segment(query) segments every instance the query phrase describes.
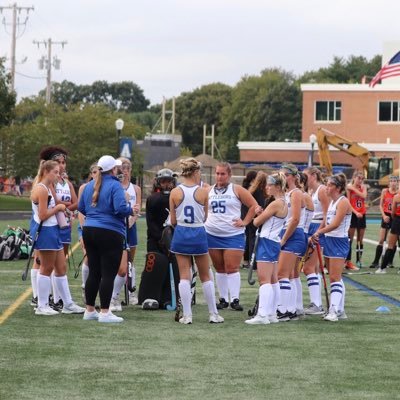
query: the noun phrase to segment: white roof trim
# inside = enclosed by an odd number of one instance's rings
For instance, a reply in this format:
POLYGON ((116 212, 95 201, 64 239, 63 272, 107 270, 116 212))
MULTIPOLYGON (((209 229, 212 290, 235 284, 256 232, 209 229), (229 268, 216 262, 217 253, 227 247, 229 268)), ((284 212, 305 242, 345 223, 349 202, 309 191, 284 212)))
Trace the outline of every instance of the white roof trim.
POLYGON ((383 85, 379 84, 372 88, 367 84, 301 84, 301 88, 302 92, 315 91, 330 91, 335 92, 339 91, 348 92, 400 92, 400 84, 386 85, 388 84, 383 85))
MULTIPOLYGON (((270 150, 279 150, 300 151, 311 150, 311 144, 308 142, 248 142, 250 141, 243 142, 239 141, 237 147, 238 145, 239 150, 257 150, 261 151, 270 150)), ((400 152, 400 144, 374 143, 358 143, 363 146, 368 149, 367 150, 371 152, 375 151, 384 152, 400 152)), ((339 150, 329 145, 330 151, 339 151, 339 150)), ((318 146, 316 142, 314 150, 318 150, 318 146)))

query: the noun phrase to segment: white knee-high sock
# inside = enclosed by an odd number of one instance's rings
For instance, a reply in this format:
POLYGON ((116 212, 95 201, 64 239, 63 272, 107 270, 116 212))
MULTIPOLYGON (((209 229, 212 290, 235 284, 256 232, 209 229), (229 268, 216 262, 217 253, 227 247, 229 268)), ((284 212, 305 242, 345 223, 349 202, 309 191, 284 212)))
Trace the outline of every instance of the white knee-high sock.
POLYGON ((322 280, 323 282, 322 274, 320 273, 318 273, 319 285, 318 300, 320 305, 322 306, 322 293, 321 289, 322 289, 323 284, 322 280))
POLYGON ((191 284, 189 280, 185 280, 181 279, 179 285, 179 292, 180 294, 183 311, 183 316, 188 316, 192 315, 191 306, 191 284))
POLYGON ((37 287, 38 303, 38 307, 43 307, 47 305, 48 305, 49 298, 51 287, 51 280, 49 276, 43 275, 39 272, 37 275, 37 287))
POLYGON ((231 302, 236 299, 239 299, 240 295, 240 290, 241 284, 240 273, 236 272, 231 274, 227 274, 227 276, 228 288, 230 296, 230 302, 231 302))
POLYGON ((210 280, 203 283, 202 284, 204 296, 208 306, 209 313, 217 314, 218 312, 216 306, 215 292, 214 283, 210 280))
POLYGON ((341 280, 342 288, 342 297, 339 306, 339 312, 343 312, 344 310, 345 303, 345 299, 346 289, 343 280, 341 280))
POLYGON ((335 282, 331 283, 330 307, 334 309, 336 313, 337 312, 339 311, 340 304, 342 300, 343 294, 343 287, 341 282, 339 281, 340 282, 335 282))
POLYGON ((264 284, 260 286, 259 291, 259 305, 257 314, 262 317, 266 317, 266 316, 275 314, 277 310, 273 311, 273 297, 274 299, 273 289, 271 284, 264 284))
POLYGON ((275 315, 277 310, 280 303, 280 287, 279 282, 272 284, 273 294, 273 306, 271 315, 275 315))
POLYGON ((89 275, 89 266, 85 263, 83 263, 82 266, 82 287, 84 288, 88 277, 89 275))
POLYGON ((321 306, 321 296, 320 283, 318 275, 315 273, 310 273, 312 274, 307 275, 307 283, 310 299, 310 303, 314 303, 317 307, 321 306))
POLYGON ((53 295, 53 299, 54 303, 57 303, 60 299, 61 298, 59 293, 54 279, 55 277, 54 271, 53 271, 50 276, 51 280, 51 287, 53 295))
POLYGON ((31 285, 33 294, 33 298, 36 298, 37 296, 37 276, 39 272, 39 270, 37 269, 33 269, 32 267, 31 272, 31 285))
POLYGON ((294 313, 296 310, 296 304, 297 288, 294 279, 290 279, 290 285, 291 289, 290 298, 290 302, 288 307, 288 311, 294 313))
POLYGON ((118 299, 119 297, 120 292, 126 280, 126 276, 121 276, 117 274, 114 280, 114 284, 113 288, 112 299, 118 299))
POLYGON ((209 275, 210 279, 214 284, 215 279, 214 281, 214 274, 211 267, 209 269, 209 275))
POLYGON ((130 267, 131 269, 131 288, 129 289, 134 289, 132 288, 136 287, 136 269, 134 264, 132 262, 130 267))
POLYGON ((298 278, 294 278, 294 282, 296 287, 296 310, 303 310, 304 308, 303 302, 303 298, 302 285, 300 277, 296 277, 298 278))
POLYGON ((229 301, 228 290, 227 273, 222 273, 216 272, 215 276, 216 280, 217 288, 218 288, 219 296, 227 301, 229 301))
POLYGON ((64 305, 68 305, 72 303, 72 299, 69 287, 68 280, 67 276, 65 275, 63 276, 59 276, 61 277, 54 276, 54 284, 60 297, 62 300, 64 305))
POLYGON ((279 279, 280 295, 280 303, 278 307, 279 311, 283 313, 287 312, 290 306, 291 294, 291 287, 290 280, 288 279, 281 279, 280 281, 279 279))

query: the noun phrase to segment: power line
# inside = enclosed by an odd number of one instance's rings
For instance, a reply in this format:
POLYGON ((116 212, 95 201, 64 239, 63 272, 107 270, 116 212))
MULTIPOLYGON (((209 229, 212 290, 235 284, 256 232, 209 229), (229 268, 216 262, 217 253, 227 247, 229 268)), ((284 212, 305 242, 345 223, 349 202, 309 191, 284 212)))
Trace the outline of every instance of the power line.
MULTIPOLYGON (((12 28, 11 37, 12 41, 11 42, 11 55, 10 59, 11 63, 11 83, 10 81, 11 90, 14 91, 15 85, 15 78, 16 70, 15 72, 16 58, 16 49, 17 31, 17 27, 24 25, 24 29, 22 33, 23 34, 19 34, 18 38, 22 36, 25 31, 26 26, 28 19, 29 11, 34 10, 34 7, 18 7, 16 2, 13 5, 0 7, 1 14, 5 10, 12 10, 12 20, 11 24, 12 28), (24 21, 20 23, 20 17, 21 11, 26 11, 26 16, 24 21)), ((7 24, 4 16, 3 21, 3 25, 6 27, 7 24)))

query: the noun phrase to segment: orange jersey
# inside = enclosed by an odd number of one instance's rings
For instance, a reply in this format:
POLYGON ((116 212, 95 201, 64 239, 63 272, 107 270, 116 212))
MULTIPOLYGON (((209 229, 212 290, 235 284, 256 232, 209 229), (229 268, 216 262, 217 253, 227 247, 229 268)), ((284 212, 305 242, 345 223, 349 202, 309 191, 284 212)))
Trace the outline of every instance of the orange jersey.
POLYGON ((395 197, 396 191, 395 193, 391 193, 388 188, 384 193, 383 195, 383 199, 382 206, 384 213, 389 214, 390 214, 392 210, 392 204, 394 195, 395 197))
POLYGON ((366 215, 365 199, 357 195, 354 191, 350 190, 349 191, 349 195, 350 199, 349 200, 351 205, 354 209, 356 211, 364 215, 365 213, 366 215))
POLYGON ((395 215, 398 216, 400 216, 400 203, 397 203, 395 211, 395 215))

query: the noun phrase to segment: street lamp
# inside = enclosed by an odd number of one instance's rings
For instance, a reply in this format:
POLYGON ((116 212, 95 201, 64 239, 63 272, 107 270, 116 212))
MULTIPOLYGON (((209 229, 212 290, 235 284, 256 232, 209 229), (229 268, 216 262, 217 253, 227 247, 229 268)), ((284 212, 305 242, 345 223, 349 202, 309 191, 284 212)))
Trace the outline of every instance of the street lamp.
POLYGON ((124 126, 124 121, 120 118, 115 121, 115 125, 117 133, 117 157, 119 157, 120 149, 120 140, 121 132, 124 126))
POLYGON ((317 136, 313 133, 309 136, 310 145, 311 143, 311 149, 309 157, 308 166, 308 167, 312 167, 313 165, 313 160, 314 150, 315 144, 317 140, 317 136))

